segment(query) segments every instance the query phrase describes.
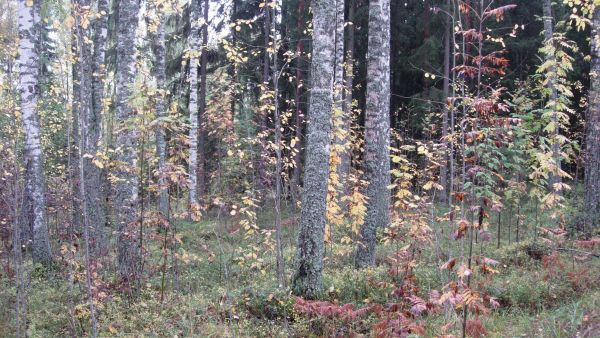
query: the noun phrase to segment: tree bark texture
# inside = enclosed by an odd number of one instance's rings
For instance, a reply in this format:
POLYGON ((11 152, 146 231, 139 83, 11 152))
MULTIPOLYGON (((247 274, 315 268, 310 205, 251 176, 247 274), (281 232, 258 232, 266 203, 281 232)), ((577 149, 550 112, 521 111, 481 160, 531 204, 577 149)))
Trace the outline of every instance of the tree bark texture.
POLYGON ((304 52, 304 43, 303 39, 305 2, 304 0, 299 0, 298 2, 297 17, 296 52, 297 56, 296 63, 296 85, 294 102, 295 100, 295 138, 296 140, 294 158, 294 167, 292 175, 292 190, 294 197, 298 196, 297 191, 300 186, 301 167, 301 146, 303 137, 304 115, 301 106, 302 87, 303 81, 302 60, 302 56, 304 52))
POLYGON ((24 156, 26 171, 26 194, 30 202, 33 212, 31 216, 32 224, 32 236, 33 242, 32 255, 34 262, 48 265, 52 263, 51 245, 46 220, 46 204, 44 192, 44 178, 41 139, 41 132, 37 106, 39 94, 38 78, 39 74, 39 58, 35 46, 36 28, 39 24, 39 14, 34 10, 35 4, 24 1, 18 1, 19 54, 18 61, 20 69, 19 78, 20 107, 24 134, 24 156))
POLYGON ((311 73, 319 76, 312 76, 311 96, 309 106, 303 192, 302 199, 302 207, 296 257, 296 269, 292 282, 293 293, 309 299, 317 297, 322 292, 322 278, 324 243, 324 230, 326 222, 326 203, 331 133, 331 115, 333 104, 334 49, 335 17, 335 2, 328 0, 314 0, 312 4, 313 8, 313 46, 311 68, 311 73))
MULTIPOLYGON (((442 143, 443 157, 441 161, 440 174, 440 183, 443 189, 441 196, 441 201, 447 201, 449 189, 448 184, 448 168, 449 152, 448 145, 449 109, 448 101, 450 93, 450 56, 451 35, 450 33, 452 29, 449 14, 442 14, 445 15, 444 40, 444 70, 443 89, 442 126, 442 143)), ((446 9, 450 14, 451 4, 450 0, 446 0, 447 5, 446 9)))
POLYGON ((204 23, 202 30, 202 41, 200 61, 200 76, 198 104, 199 108, 198 113, 198 187, 199 199, 203 199, 206 192, 206 176, 205 163, 206 159, 205 146, 205 141, 206 135, 204 129, 204 119, 206 108, 207 69, 207 65, 208 61, 207 56, 208 32, 208 23, 209 1, 205 0, 203 9, 204 23))
MULTIPOLYGON (((100 148, 103 108, 104 90, 105 60, 108 29, 108 21, 109 5, 108 0, 98 0, 98 11, 99 17, 95 19, 93 26, 93 41, 94 49, 91 58, 91 94, 92 98, 91 107, 86 117, 87 133, 87 139, 85 153, 96 156, 100 148)), ((89 161, 84 161, 84 168, 86 175, 83 179, 85 187, 91 232, 91 246, 92 252, 106 252, 106 236, 104 228, 106 224, 106 206, 104 202, 106 193, 102 178, 102 169, 89 161)))
POLYGON ((390 0, 372 0, 369 4, 369 24, 367 70, 367 90, 365 120, 365 178, 368 183, 365 194, 368 199, 367 212, 364 223, 361 229, 361 239, 356 252, 356 267, 363 267, 375 264, 375 255, 376 235, 377 227, 387 227, 390 221, 389 208, 391 197, 387 187, 390 182, 389 172, 390 168, 389 149, 390 143, 390 117, 389 113, 390 95, 390 0))
MULTIPOLYGON (((348 20, 346 41, 344 69, 344 77, 343 108, 345 120, 344 123, 344 128, 347 133, 347 138, 349 138, 351 133, 353 110, 352 112, 354 69, 354 54, 355 28, 354 24, 355 0, 350 0, 348 6, 348 20)), ((349 193, 349 186, 347 180, 347 178, 350 172, 351 162, 351 150, 347 148, 347 151, 341 153, 340 156, 339 173, 341 178, 344 179, 343 184, 345 194, 349 193)))
POLYGON ((585 219, 586 226, 584 230, 589 233, 600 226, 600 8, 596 8, 592 21, 592 47, 591 54, 592 58, 591 65, 591 79, 588 102, 589 106, 587 113, 586 126, 586 153, 585 170, 584 209, 586 214, 585 219))
POLYGON ((134 264, 137 260, 137 251, 134 244, 135 230, 138 220, 139 192, 139 179, 136 169, 138 165, 137 153, 139 140, 131 121, 135 117, 136 112, 130 101, 133 91, 136 69, 136 33, 138 21, 139 4, 137 0, 118 0, 116 75, 116 121, 118 125, 116 133, 116 144, 119 149, 116 153, 116 159, 119 164, 115 174, 119 178, 115 185, 114 207, 118 231, 118 259, 119 273, 121 278, 129 281, 135 275, 134 264))
POLYGON ((198 107, 198 93, 199 89, 198 76, 199 57, 201 52, 200 39, 200 28, 199 24, 200 12, 199 0, 192 0, 190 10, 190 21, 191 26, 190 35, 188 38, 190 59, 190 68, 188 76, 189 88, 189 99, 188 106, 190 123, 189 136, 190 145, 188 163, 189 187, 189 206, 198 204, 198 146, 198 132, 199 128, 198 107))
MULTIPOLYGON (((155 75, 159 92, 156 101, 156 115, 159 119, 167 116, 166 94, 167 90, 166 71, 166 48, 165 33, 166 17, 163 16, 158 28, 155 49, 156 56, 155 75)), ((163 217, 169 217, 168 196, 168 189, 165 175, 167 158, 166 147, 166 136, 165 129, 160 124, 156 132, 156 143, 158 159, 158 209, 163 217)))

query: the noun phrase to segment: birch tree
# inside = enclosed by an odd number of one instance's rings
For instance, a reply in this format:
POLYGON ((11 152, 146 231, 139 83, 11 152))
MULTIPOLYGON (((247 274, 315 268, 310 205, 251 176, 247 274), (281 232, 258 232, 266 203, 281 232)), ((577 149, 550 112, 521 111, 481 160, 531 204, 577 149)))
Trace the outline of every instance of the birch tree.
MULTIPOLYGON (((356 0, 350 0, 348 6, 348 24, 346 25, 347 29, 344 66, 344 78, 343 107, 342 107, 345 119, 344 126, 348 138, 350 137, 349 133, 350 133, 352 114, 353 89, 354 73, 354 54, 355 36, 354 15, 356 3, 356 0)), ((341 152, 340 157, 339 171, 345 178, 349 174, 351 162, 350 150, 348 148, 347 151, 341 152)), ((348 191, 348 185, 347 180, 344 183, 344 188, 348 191)))
POLYGON ((79 179, 79 185, 86 185, 77 189, 78 195, 74 204, 78 206, 74 212, 83 214, 83 219, 78 215, 74 218, 79 225, 87 217, 87 224, 91 229, 91 247, 93 251, 103 246, 104 238, 103 230, 106 222, 103 200, 101 177, 101 162, 96 159, 92 161, 88 160, 97 156, 102 118, 103 94, 103 80, 101 76, 104 70, 104 58, 108 19, 108 2, 104 0, 98 2, 98 16, 90 27, 88 23, 94 16, 85 13, 92 3, 87 0, 78 0, 73 2, 74 7, 74 13, 78 18, 78 24, 73 28, 77 43, 73 45, 76 55, 73 71, 78 83, 74 83, 73 128, 74 141, 78 150, 74 157, 85 156, 85 160, 78 159, 77 163, 82 162, 84 175, 81 175, 81 171, 77 168, 77 174, 72 176, 79 179), (94 45, 82 42, 77 39, 83 39, 94 42, 94 45))
POLYGON ((596 7, 593 15, 592 24, 592 37, 590 87, 589 92, 588 107, 586 123, 587 128, 586 135, 586 152, 585 173, 584 206, 586 229, 584 230, 590 233, 600 225, 600 8, 596 7))
POLYGON ((293 160, 294 166, 292 176, 292 193, 294 200, 294 204, 298 199, 298 189, 300 185, 301 163, 301 147, 303 136, 304 118, 304 114, 301 107, 301 100, 303 81, 303 75, 301 58, 304 52, 304 43, 303 34, 305 22, 304 18, 305 6, 305 0, 299 0, 297 10, 296 35, 296 70, 295 74, 296 80, 296 84, 294 92, 295 115, 294 146, 294 156, 293 160))
MULTIPOLYGON (((90 245, 90 235, 89 230, 92 219, 90 211, 94 206, 90 205, 89 200, 86 168, 96 167, 91 162, 89 157, 84 155, 84 151, 88 150, 90 141, 89 134, 92 111, 92 77, 90 60, 91 56, 91 46, 84 41, 89 40, 90 30, 88 25, 82 22, 90 19, 85 10, 90 7, 90 0, 77 0, 72 3, 72 8, 75 19, 75 44, 78 52, 76 68, 78 68, 80 83, 78 87, 79 93, 77 93, 78 101, 78 121, 79 127, 78 164, 79 176, 86 181, 79 184, 79 191, 82 204, 82 210, 83 214, 82 225, 84 240, 84 251, 86 278, 86 285, 91 326, 91 337, 97 337, 97 328, 95 316, 95 309, 93 299, 93 291, 91 274, 90 245)), ((94 188, 98 189, 99 185, 94 188)))
POLYGON ((390 140, 390 117, 389 113, 390 93, 390 0, 373 0, 369 2, 367 77, 367 85, 365 123, 365 144, 364 165, 365 179, 368 183, 366 190, 366 195, 368 199, 367 211, 364 224, 361 228, 361 238, 356 251, 356 267, 363 267, 375 264, 376 231, 378 227, 386 227, 390 221, 389 212, 390 198, 390 192, 387 187, 390 182, 389 172, 390 168, 389 152, 390 140))
MULTIPOLYGON (((159 25, 157 30, 157 34, 155 46, 156 59, 154 71, 159 91, 156 101, 156 112, 157 120, 167 116, 165 99, 167 87, 166 74, 166 47, 165 36, 166 16, 161 16, 159 25)), ((166 137, 164 128, 159 124, 156 134, 156 143, 158 159, 158 184, 159 188, 158 197, 158 209, 162 216, 167 217, 169 213, 168 206, 168 193, 165 175, 167 157, 166 150, 166 137)))
POLYGON ((345 0, 335 0, 335 49, 334 72, 334 119, 337 123, 334 122, 334 142, 336 146, 335 156, 337 156, 336 171, 338 179, 338 185, 337 189, 341 190, 340 193, 345 192, 346 179, 348 166, 346 165, 348 161, 348 149, 346 149, 346 145, 349 133, 349 115, 344 112, 344 24, 345 0))
POLYGON ((31 216, 33 245, 32 255, 35 262, 50 266, 52 262, 51 247, 46 219, 46 204, 44 192, 44 178, 41 139, 41 132, 37 106, 39 91, 38 81, 39 75, 39 58, 35 46, 36 29, 39 25, 39 13, 34 9, 38 7, 33 1, 19 0, 18 8, 19 54, 18 58, 19 70, 19 80, 20 108, 24 134, 24 156, 26 171, 26 192, 33 211, 31 216))
POLYGON ((192 207, 198 204, 198 145, 198 132, 199 128, 198 107, 198 92, 199 88, 198 75, 198 71, 200 51, 200 20, 199 16, 200 12, 199 0, 191 0, 190 7, 190 22, 191 30, 188 38, 189 48, 188 52, 190 60, 190 68, 188 77, 189 87, 190 85, 188 106, 190 123, 189 136, 190 145, 188 163, 189 187, 189 205, 192 207))
MULTIPOLYGON (((97 156, 100 149, 99 144, 101 137, 101 131, 104 102, 104 78, 106 71, 105 63, 108 28, 108 20, 109 4, 108 0, 97 0, 97 17, 92 25, 93 33, 93 52, 91 56, 91 107, 85 121, 88 127, 85 153, 97 156)), ((90 224, 92 228, 92 251, 98 250, 105 251, 106 247, 104 229, 106 222, 106 210, 104 201, 106 192, 102 182, 102 168, 98 165, 99 161, 94 162, 86 161, 84 169, 86 173, 84 179, 90 224)))
POLYGON ((451 4, 450 0, 446 0, 446 11, 443 15, 445 24, 444 31, 444 60, 443 67, 444 71, 443 88, 443 97, 444 99, 442 113, 442 143, 443 155, 440 168, 440 183, 443 189, 441 196, 441 201, 447 201, 449 197, 448 174, 449 151, 448 146, 449 109, 448 100, 450 96, 450 61, 451 29, 452 31, 450 16, 451 4))
POLYGON ((296 270, 292 280, 292 287, 294 294, 309 298, 316 298, 322 290, 322 278, 324 243, 324 230, 326 222, 326 204, 331 133, 331 115, 333 104, 334 43, 335 21, 335 2, 327 0, 314 0, 312 4, 313 8, 313 44, 311 68, 312 74, 320 74, 311 78, 312 82, 308 116, 306 151, 302 200, 302 206, 296 256, 296 270))
POLYGON ((136 174, 138 141, 137 133, 132 125, 132 120, 135 116, 135 111, 131 104, 130 99, 133 93, 136 68, 136 33, 138 21, 139 4, 137 0, 118 0, 116 74, 116 98, 115 102, 117 127, 116 136, 116 144, 118 148, 116 155, 116 160, 118 164, 115 175, 117 179, 114 189, 115 193, 114 199, 115 213, 118 231, 118 261, 120 277, 128 281, 135 276, 134 263, 136 259, 136 252, 133 243, 134 231, 138 218, 139 190, 139 179, 136 174))
POLYGON ((198 104, 199 108, 198 113, 198 191, 200 195, 199 199, 202 199, 206 191, 206 175, 205 164, 206 160, 205 145, 206 134, 204 128, 204 124, 206 108, 207 78, 207 69, 208 59, 207 55, 208 35, 209 0, 204 0, 203 13, 202 40, 200 62, 200 75, 198 104))

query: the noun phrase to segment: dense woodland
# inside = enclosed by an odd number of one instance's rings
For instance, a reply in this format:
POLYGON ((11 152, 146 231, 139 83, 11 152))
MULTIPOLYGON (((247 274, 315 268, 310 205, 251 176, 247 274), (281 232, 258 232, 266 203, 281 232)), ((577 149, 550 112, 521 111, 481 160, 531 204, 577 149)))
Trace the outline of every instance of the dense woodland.
POLYGON ((0 336, 5 337, 360 337, 600 337, 600 0, 0 0, 0 336))

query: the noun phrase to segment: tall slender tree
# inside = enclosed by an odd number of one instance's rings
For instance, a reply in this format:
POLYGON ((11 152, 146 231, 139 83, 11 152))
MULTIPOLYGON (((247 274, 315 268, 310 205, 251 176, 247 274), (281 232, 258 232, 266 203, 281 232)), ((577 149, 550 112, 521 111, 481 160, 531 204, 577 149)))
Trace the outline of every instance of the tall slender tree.
POLYGON ((314 0, 312 4, 313 14, 313 44, 311 68, 311 73, 319 75, 311 77, 311 93, 308 116, 308 124, 302 200, 302 207, 296 257, 296 269, 292 282, 293 292, 306 298, 314 298, 321 294, 324 245, 324 230, 326 222, 326 205, 329 157, 330 155, 331 115, 333 104, 334 49, 335 17, 335 2, 327 0, 314 0))
POLYGON ((131 101, 135 79, 136 65, 136 33, 138 22, 139 4, 138 0, 118 0, 116 72, 116 98, 115 102, 117 127, 116 144, 118 148, 116 155, 118 166, 116 174, 118 178, 114 188, 115 194, 114 198, 115 214, 118 230, 118 264, 120 277, 128 282, 135 277, 134 263, 137 262, 137 252, 133 244, 133 230, 138 220, 139 198, 139 178, 136 173, 137 162, 138 136, 131 123, 136 113, 131 101))
MULTIPOLYGON (((77 158, 82 154, 89 158, 97 155, 102 120, 103 92, 103 85, 104 59, 108 19, 107 13, 108 9, 108 2, 103 0, 98 3, 98 16, 90 28, 84 28, 76 25, 72 28, 77 39, 86 39, 88 41, 94 41, 94 47, 89 43, 82 43, 78 40, 72 47, 76 52, 76 61, 73 68, 73 73, 77 80, 74 84, 73 125, 73 133, 75 145, 78 150, 73 156, 77 158)), ((90 243, 92 251, 103 247, 104 238, 105 214, 102 195, 101 168, 96 164, 101 162, 78 159, 77 164, 82 163, 84 175, 82 177, 78 165, 74 165, 74 173, 72 177, 77 179, 77 186, 85 185, 77 190, 73 205, 76 206, 74 219, 77 225, 83 225, 82 219, 88 219, 87 225, 92 230, 90 243), (84 190, 86 194, 81 194, 84 190)), ((82 14, 83 8, 90 8, 91 2, 86 0, 77 0, 73 2, 79 22, 90 20, 90 16, 82 14)))
MULTIPOLYGON (((109 0, 97 0, 97 16, 92 26, 93 32, 93 53, 91 59, 91 86, 92 106, 86 118, 86 123, 88 127, 87 134, 88 141, 86 145, 85 153, 97 156, 99 149, 99 143, 101 139, 102 117, 104 110, 104 79, 106 72, 106 67, 105 62, 108 31, 109 0)), ((86 175, 83 179, 86 186, 86 195, 90 222, 92 229, 92 250, 98 250, 105 251, 105 235, 104 231, 106 220, 106 207, 104 201, 106 192, 102 183, 102 169, 96 164, 86 161, 85 168, 86 175)))
POLYGON ((334 103, 335 109, 342 110, 343 98, 343 84, 344 74, 343 70, 344 56, 344 18, 345 0, 335 0, 335 48, 334 53, 335 57, 334 62, 334 103))
POLYGON ((302 64, 302 56, 304 52, 304 34, 303 34, 305 22, 304 23, 305 0, 298 0, 297 16, 296 37, 296 83, 294 95, 295 111, 295 145, 294 166, 292 176, 292 193, 295 199, 297 195, 297 190, 300 185, 301 163, 301 148, 304 123, 304 115, 301 107, 303 78, 302 64))
POLYGON ((450 19, 451 1, 447 0, 446 3, 446 12, 442 12, 445 18, 444 35, 444 63, 443 96, 444 100, 442 110, 442 136, 443 156, 440 169, 440 181, 443 191, 441 195, 442 202, 448 199, 448 158, 448 148, 449 106, 447 101, 450 95, 450 58, 451 32, 452 28, 450 19))
POLYGON ((369 15, 367 75, 367 85, 365 123, 365 178, 368 183, 366 194, 368 198, 367 212, 364 223, 361 229, 361 239, 356 250, 356 267, 363 267, 375 264, 376 231, 378 227, 386 227, 390 221, 389 211, 390 201, 390 192, 387 187, 390 182, 389 172, 390 168, 389 152, 390 140, 390 8, 390 0, 371 0, 369 4, 369 15))
MULTIPOLYGON (((165 29, 167 18, 162 12, 160 16, 160 22, 157 31, 155 46, 155 64, 154 71, 159 91, 156 101, 156 114, 157 118, 162 118, 167 115, 166 94, 167 89, 166 72, 166 52, 165 29)), ((156 143, 158 159, 158 184, 159 188, 158 199, 158 209, 163 217, 168 217, 169 213, 167 185, 165 175, 167 161, 166 138, 165 129, 160 125, 156 132, 156 143)))
POLYGON ((199 120, 198 113, 198 93, 199 89, 198 74, 199 59, 201 51, 200 38, 200 0, 191 0, 190 5, 190 34, 188 38, 189 50, 188 50, 190 66, 188 77, 189 88, 189 97, 188 106, 190 123, 189 136, 190 145, 188 163, 189 187, 189 206, 198 205, 198 139, 199 120))
POLYGON ((206 160, 205 145, 206 134, 204 128, 204 119, 206 108, 207 71, 208 55, 208 30, 209 8, 209 0, 204 0, 203 13, 202 40, 200 62, 200 77, 198 99, 198 183, 199 200, 200 198, 201 200, 206 192, 206 175, 205 164, 206 160))
MULTIPOLYGON (((344 185, 346 173, 341 165, 341 161, 342 157, 346 157, 347 152, 344 148, 349 132, 346 128, 350 126, 347 122, 349 116, 343 114, 344 102, 344 29, 345 22, 344 18, 345 8, 345 0, 335 0, 335 44, 334 77, 334 109, 341 117, 337 127, 334 123, 334 128, 338 128, 342 130, 334 130, 334 141, 337 145, 336 155, 339 161, 336 165, 336 172, 340 184, 344 185)), ((345 189, 341 188, 343 194, 345 189)))
MULTIPOLYGON (((90 40, 91 31, 88 25, 83 25, 81 21, 89 19, 86 10, 91 4, 90 0, 75 0, 72 4, 73 16, 75 20, 74 31, 75 29, 75 41, 77 52, 77 62, 76 67, 78 68, 80 83, 78 87, 79 93, 77 93, 78 100, 77 113, 79 126, 78 165, 79 175, 82 179, 87 180, 86 168, 96 167, 91 162, 89 156, 84 156, 89 147, 90 140, 89 136, 90 124, 90 117, 93 111, 92 102, 92 83, 91 46, 84 41, 90 40)), ((89 200, 88 199, 88 184, 82 181, 79 185, 79 191, 83 215, 82 220, 82 225, 84 241, 84 249, 86 280, 86 285, 91 326, 91 336, 95 338, 97 335, 97 329, 94 304, 93 299, 93 290, 91 274, 90 243, 91 236, 89 230, 91 226, 91 217, 89 200)), ((99 185, 94 188, 98 189, 99 185)))
POLYGON ((25 139, 24 144, 24 156, 26 171, 26 193, 33 211, 31 216, 33 245, 32 255, 34 261, 49 266, 52 262, 51 244, 46 219, 46 202, 44 192, 44 183, 43 158, 41 142, 41 132, 37 104, 39 96, 39 86, 38 82, 39 70, 39 56, 36 50, 36 30, 39 26, 39 14, 36 10, 38 1, 18 1, 19 54, 18 58, 19 70, 19 80, 20 108, 25 139))
POLYGON ((588 234, 600 226, 600 9, 597 5, 593 14, 592 25, 592 30, 591 67, 589 97, 588 108, 586 120, 586 149, 584 202, 585 222, 585 230, 588 234))
MULTIPOLYGON (((355 32, 354 19, 356 3, 357 0, 349 0, 348 5, 348 14, 346 28, 346 41, 344 65, 344 78, 343 107, 342 107, 344 114, 344 128, 347 133, 349 133, 351 128, 353 92, 354 72, 354 62, 355 32)), ((349 174, 351 165, 351 151, 348 150, 341 153, 340 156, 339 172, 341 176, 346 178, 349 174)), ((343 185, 346 194, 348 191, 348 184, 346 179, 343 185)))
POLYGON ((270 87, 271 67, 271 55, 273 52, 273 48, 271 36, 272 26, 272 18, 273 12, 271 3, 265 0, 263 8, 263 42, 264 46, 262 62, 261 92, 259 100, 259 126, 260 154, 258 164, 257 188, 261 191, 265 189, 267 164, 265 157, 268 151, 266 136, 268 132, 267 127, 268 116, 270 111, 269 104, 268 95, 264 95, 263 92, 268 92, 270 87))

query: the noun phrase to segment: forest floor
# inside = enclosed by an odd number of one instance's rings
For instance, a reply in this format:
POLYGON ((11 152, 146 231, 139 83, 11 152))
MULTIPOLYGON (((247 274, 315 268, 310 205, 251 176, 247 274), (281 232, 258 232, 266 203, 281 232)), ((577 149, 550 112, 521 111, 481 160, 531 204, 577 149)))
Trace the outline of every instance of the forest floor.
MULTIPOLYGON (((295 299, 286 288, 278 287, 274 271, 274 254, 263 247, 265 233, 257 233, 255 244, 240 249, 242 230, 235 231, 234 220, 208 218, 198 222, 177 222, 177 269, 164 269, 163 242, 159 239, 147 241, 149 253, 145 269, 146 273, 136 301, 130 301, 114 282, 114 269, 105 257, 94 257, 103 264, 95 278, 97 301, 96 305, 99 335, 103 337, 115 336, 130 337, 149 336, 176 337, 300 337, 338 334, 345 337, 349 331, 369 335, 375 319, 368 316, 349 323, 305 316, 294 311, 295 299)), ((475 251, 500 262, 495 268, 499 272, 491 277, 475 279, 481 289, 498 299, 500 307, 480 317, 489 337, 600 337, 600 259, 594 257, 580 262, 572 252, 563 252, 549 264, 540 255, 532 254, 533 241, 529 238, 514 244, 514 227, 512 244, 508 244, 507 232, 502 233, 502 246, 498 250, 496 241, 475 244, 475 251)), ((48 272, 28 265, 27 305, 28 336, 35 337, 86 336, 89 332, 88 315, 82 266, 77 263, 62 262, 61 272, 48 272), (74 266, 74 283, 65 282, 66 266, 74 266)), ((327 300, 340 304, 352 303, 357 309, 368 303, 384 303, 389 300, 391 290, 373 286, 393 281, 385 265, 357 272, 352 266, 353 245, 336 244, 327 246, 324 280, 327 300)), ((420 294, 425 298, 431 289, 441 290, 445 272, 440 269, 434 243, 421 253, 414 271, 420 294)), ((10 336, 14 331, 14 311, 15 288, 12 280, 2 274, 0 296, 0 337, 10 336)), ((426 328, 426 336, 434 337, 443 334, 443 327, 449 320, 458 322, 444 333, 460 336, 460 313, 451 312, 427 314, 417 319, 426 328)), ((292 273, 296 226, 291 212, 284 215, 285 225, 283 243, 288 279, 292 273)), ((378 261, 382 261, 400 245, 378 245, 378 261)), ((273 215, 259 215, 258 223, 266 228, 272 228, 273 215)), ((532 227, 522 226, 522 237, 532 233, 532 227)), ((459 241, 452 244, 458 252, 462 246, 459 241)), ((167 260, 170 267, 173 257, 169 251, 167 260)), ((441 243, 443 249, 449 243, 441 243)))

